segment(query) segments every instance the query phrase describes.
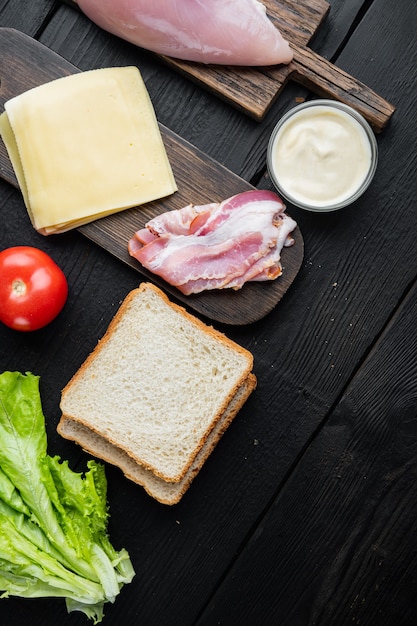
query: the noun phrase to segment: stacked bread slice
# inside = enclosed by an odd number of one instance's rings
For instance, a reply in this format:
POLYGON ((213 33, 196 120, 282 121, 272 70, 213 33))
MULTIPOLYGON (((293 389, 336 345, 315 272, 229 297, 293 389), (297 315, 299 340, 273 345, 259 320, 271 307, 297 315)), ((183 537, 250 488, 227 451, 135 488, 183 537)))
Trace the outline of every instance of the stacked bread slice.
POLYGON ((91 454, 120 468, 128 478, 143 486, 148 493, 161 503, 172 505, 179 501, 233 419, 256 386, 256 378, 252 371, 253 357, 251 353, 170 301, 163 292, 149 282, 129 293, 100 342, 62 392, 61 405, 62 414, 57 430, 63 437, 75 441, 91 454))

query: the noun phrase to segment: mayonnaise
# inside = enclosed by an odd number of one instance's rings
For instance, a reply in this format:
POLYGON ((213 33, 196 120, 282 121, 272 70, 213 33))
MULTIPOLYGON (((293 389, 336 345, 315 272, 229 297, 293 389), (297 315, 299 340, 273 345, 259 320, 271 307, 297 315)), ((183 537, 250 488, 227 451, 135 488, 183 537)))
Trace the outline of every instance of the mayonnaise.
POLYGON ((369 183, 376 165, 376 145, 371 144, 370 135, 374 136, 364 120, 354 112, 354 118, 348 108, 338 103, 319 104, 324 101, 316 101, 297 108, 277 126, 276 132, 272 135, 268 152, 268 168, 273 181, 284 196, 295 204, 314 210, 329 210, 343 206, 355 198, 358 190, 362 193, 369 183))

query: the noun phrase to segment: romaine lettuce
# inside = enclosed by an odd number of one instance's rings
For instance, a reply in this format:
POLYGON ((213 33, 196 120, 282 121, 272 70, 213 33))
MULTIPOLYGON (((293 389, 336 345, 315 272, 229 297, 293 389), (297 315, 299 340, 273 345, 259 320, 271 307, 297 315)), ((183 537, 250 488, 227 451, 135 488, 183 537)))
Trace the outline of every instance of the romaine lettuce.
POLYGON ((113 602, 124 584, 131 582, 134 572, 128 552, 124 549, 116 551, 110 541, 107 530, 108 519, 107 486, 103 465, 91 460, 84 474, 74 472, 68 467, 68 462, 48 455, 46 431, 39 390, 39 378, 30 373, 4 372, 0 378, 0 598, 12 595, 27 597, 59 596, 66 598, 67 611, 80 610, 97 623, 102 620, 104 603, 113 602))

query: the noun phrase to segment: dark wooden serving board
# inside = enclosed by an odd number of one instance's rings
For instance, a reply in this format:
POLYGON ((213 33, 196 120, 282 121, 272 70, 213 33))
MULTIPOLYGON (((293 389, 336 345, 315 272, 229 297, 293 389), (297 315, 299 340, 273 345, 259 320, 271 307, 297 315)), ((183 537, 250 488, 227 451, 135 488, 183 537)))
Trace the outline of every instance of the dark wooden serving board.
MULTIPOLYGON (((269 68, 247 68, 224 66, 209 66, 177 60, 163 56, 159 57, 168 64, 255 119, 261 121, 287 82, 293 80, 307 87, 314 93, 323 97, 334 99, 351 106, 364 116, 377 133, 385 127, 396 108, 365 85, 311 50, 308 45, 314 35, 330 10, 330 4, 325 0, 262 0, 272 21, 289 42, 294 51, 294 59, 290 64, 274 66, 269 68)), ((77 5, 71 0, 66 0, 68 4, 77 5)))
MULTIPOLYGON (((83 226, 79 230, 87 237, 182 301, 186 305, 210 319, 227 324, 243 325, 257 321, 270 312, 280 300, 296 277, 303 259, 303 239, 298 227, 295 233, 296 244, 282 251, 283 275, 274 281, 263 283, 248 283, 239 292, 227 289, 207 292, 185 297, 177 290, 146 270, 127 253, 128 239, 151 218, 167 210, 178 209, 190 203, 198 204, 221 200, 235 194, 253 188, 247 182, 231 172, 165 127, 161 126, 161 131, 178 187, 178 192, 163 200, 149 203, 139 208, 133 208, 83 226)), ((0 28, 0 112, 4 111, 4 103, 9 99, 31 88, 57 78, 80 71, 66 60, 35 40, 22 33, 12 29, 0 28)), ((18 184, 4 144, 0 139, 0 177, 17 188, 18 184)))

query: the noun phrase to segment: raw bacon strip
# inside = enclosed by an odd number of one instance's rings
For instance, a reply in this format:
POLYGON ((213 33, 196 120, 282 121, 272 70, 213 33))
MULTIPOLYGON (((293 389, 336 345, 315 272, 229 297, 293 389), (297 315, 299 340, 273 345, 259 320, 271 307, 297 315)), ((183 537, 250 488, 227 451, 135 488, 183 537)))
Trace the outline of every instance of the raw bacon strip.
POLYGON ((191 234, 202 226, 217 206, 218 205, 214 203, 205 205, 197 206, 191 204, 179 210, 175 210, 164 213, 154 218, 147 223, 146 227, 152 232, 159 235, 166 233, 170 234, 185 235, 191 234))
MULTIPOLYGON (((248 268, 244 274, 232 277, 227 281, 220 282, 215 286, 213 281, 211 281, 211 288, 222 288, 226 287, 235 289, 239 289, 247 282, 253 281, 260 282, 274 280, 282 274, 282 269, 280 261, 280 254, 283 247, 291 247, 295 242, 290 234, 296 225, 293 219, 285 214, 281 214, 282 223, 279 228, 279 238, 275 246, 266 255, 261 257, 248 268)), ((190 281, 185 285, 181 285, 181 291, 186 295, 208 289, 205 285, 205 278, 198 281, 190 281)))
POLYGON ((242 275, 250 267, 252 263, 269 250, 268 242, 264 242, 261 232, 248 232, 235 237, 224 239, 217 237, 217 232, 202 238, 194 235, 173 237, 163 236, 144 246, 134 257, 152 272, 161 276, 168 282, 179 287, 190 281, 202 278, 208 281, 221 280, 224 287, 232 278, 242 275))
MULTIPOLYGON (((271 202, 269 194, 264 198, 265 192, 249 192, 245 197, 247 201, 241 201, 240 195, 214 206, 210 217, 200 230, 185 236, 177 234, 178 214, 173 216, 173 235, 166 233, 137 252, 135 256, 143 265, 169 282, 177 286, 203 278, 216 282, 216 288, 223 287, 234 278, 242 275, 259 258, 265 255, 275 244, 278 231, 273 224, 273 218, 277 209, 276 198, 271 202), (254 201, 262 193, 262 202, 254 201)), ((147 226, 153 231, 155 223, 151 221, 147 226)), ((165 214, 167 221, 170 216, 165 214)))
POLYGON ((147 244, 156 239, 158 236, 157 234, 145 227, 136 233, 136 237, 138 241, 141 245, 138 247, 142 247, 142 246, 147 244))
POLYGON ((291 234, 297 225, 285 212, 285 206, 274 192, 253 190, 233 196, 222 202, 198 206, 189 205, 180 210, 168 212, 149 221, 144 229, 137 231, 128 244, 129 253, 145 267, 179 289, 185 294, 198 293, 204 290, 228 288, 239 289, 248 281, 273 280, 281 274, 280 254, 283 247, 294 244, 291 234))

